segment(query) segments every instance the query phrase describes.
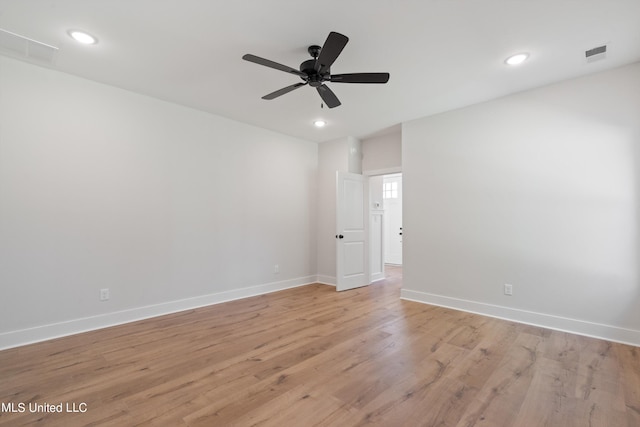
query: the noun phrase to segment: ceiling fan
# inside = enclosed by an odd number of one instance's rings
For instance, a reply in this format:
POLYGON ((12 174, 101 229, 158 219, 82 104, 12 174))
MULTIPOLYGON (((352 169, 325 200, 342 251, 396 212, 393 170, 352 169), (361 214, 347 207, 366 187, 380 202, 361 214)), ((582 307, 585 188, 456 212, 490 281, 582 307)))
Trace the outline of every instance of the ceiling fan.
POLYGON ((300 65, 299 70, 248 53, 241 58, 245 60, 299 76, 303 81, 278 90, 262 97, 262 99, 271 100, 288 93, 303 86, 308 85, 315 87, 323 101, 330 109, 342 104, 331 89, 324 82, 343 83, 387 83, 389 79, 389 73, 369 73, 331 74, 330 68, 345 47, 349 38, 337 32, 331 32, 322 47, 315 45, 309 46, 308 51, 313 59, 307 60, 300 65))

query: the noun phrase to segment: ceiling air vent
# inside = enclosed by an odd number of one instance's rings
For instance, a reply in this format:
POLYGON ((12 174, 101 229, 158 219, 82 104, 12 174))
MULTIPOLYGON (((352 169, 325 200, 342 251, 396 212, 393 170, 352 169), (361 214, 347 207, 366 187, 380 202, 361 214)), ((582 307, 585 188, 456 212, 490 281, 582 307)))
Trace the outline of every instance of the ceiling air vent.
POLYGON ((607 46, 605 45, 601 45, 603 46, 596 47, 589 50, 585 51, 585 55, 587 63, 589 63, 597 61, 606 58, 607 46))
POLYGON ((41 62, 52 64, 54 61, 59 48, 33 40, 6 30, 0 29, 0 53, 7 54, 16 57, 29 59, 41 62))

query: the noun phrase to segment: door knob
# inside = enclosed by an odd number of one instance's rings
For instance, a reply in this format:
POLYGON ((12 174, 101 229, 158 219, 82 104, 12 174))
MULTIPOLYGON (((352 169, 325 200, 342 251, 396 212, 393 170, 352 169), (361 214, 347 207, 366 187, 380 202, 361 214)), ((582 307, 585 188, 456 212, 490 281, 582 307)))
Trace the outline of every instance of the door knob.
POLYGON ((339 239, 343 239, 345 237, 341 234, 339 235, 334 236, 339 239))

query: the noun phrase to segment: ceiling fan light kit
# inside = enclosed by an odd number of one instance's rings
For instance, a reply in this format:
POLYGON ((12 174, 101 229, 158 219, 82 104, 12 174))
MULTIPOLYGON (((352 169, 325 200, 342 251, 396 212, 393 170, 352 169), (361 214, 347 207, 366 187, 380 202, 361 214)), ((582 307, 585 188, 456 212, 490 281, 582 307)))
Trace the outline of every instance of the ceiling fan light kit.
POLYGON ((386 84, 390 77, 389 73, 369 73, 331 74, 330 68, 345 47, 349 38, 337 32, 331 32, 322 47, 315 45, 309 46, 308 51, 312 58, 303 62, 298 70, 251 54, 246 54, 242 58, 248 61, 299 76, 303 81, 275 91, 262 97, 262 99, 271 100, 290 92, 303 86, 308 85, 315 88, 325 104, 330 108, 334 108, 342 104, 334 93, 324 82, 342 83, 386 84))

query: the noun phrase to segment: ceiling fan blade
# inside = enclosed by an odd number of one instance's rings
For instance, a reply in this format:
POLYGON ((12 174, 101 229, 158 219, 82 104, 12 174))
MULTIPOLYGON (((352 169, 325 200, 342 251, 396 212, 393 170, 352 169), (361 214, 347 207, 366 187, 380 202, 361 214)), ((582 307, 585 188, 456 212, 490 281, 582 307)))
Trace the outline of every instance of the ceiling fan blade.
POLYGON ((323 46, 322 47, 316 63, 316 69, 321 73, 331 67, 331 66, 343 50, 349 40, 348 37, 336 32, 331 32, 328 36, 323 46))
POLYGON ((297 75, 303 78, 307 79, 308 77, 306 74, 300 71, 282 64, 250 54, 246 54, 241 58, 247 61, 251 62, 268 67, 282 71, 297 75))
POLYGON ((389 73, 353 73, 351 74, 346 74, 330 75, 330 82, 341 83, 387 83, 390 77, 389 73))
POLYGON ((330 88, 324 84, 316 88, 319 94, 326 105, 330 108, 334 108, 342 104, 337 97, 330 88))
POLYGON ((290 92, 294 90, 307 84, 306 82, 304 83, 299 83, 289 86, 286 87, 273 92, 262 97, 262 99, 269 100, 271 100, 290 92))

